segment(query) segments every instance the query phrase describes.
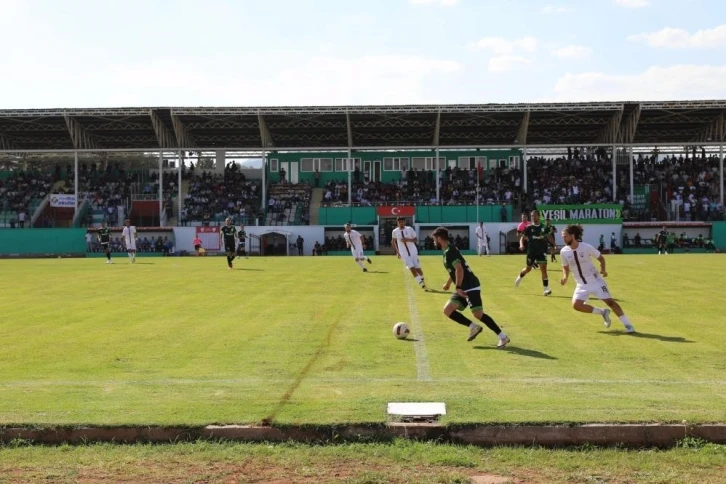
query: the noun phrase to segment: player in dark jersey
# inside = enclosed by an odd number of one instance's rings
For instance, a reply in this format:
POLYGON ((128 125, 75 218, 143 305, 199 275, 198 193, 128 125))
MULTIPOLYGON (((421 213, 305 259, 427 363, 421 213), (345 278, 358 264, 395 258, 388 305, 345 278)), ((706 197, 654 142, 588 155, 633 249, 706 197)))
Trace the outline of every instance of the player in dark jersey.
POLYGON ((548 249, 551 256, 551 262, 557 262, 556 255, 556 244, 555 239, 556 231, 556 227, 552 225, 550 219, 546 217, 545 222, 545 226, 548 230, 548 235, 547 239, 548 245, 548 249))
POLYGON ((663 226, 661 231, 657 233, 656 238, 656 242, 658 250, 659 256, 661 253, 668 254, 667 247, 668 232, 665 226, 663 226))
POLYGON ((244 256, 247 260, 248 258, 246 251, 246 244, 247 234, 245 230, 245 226, 241 225, 239 230, 237 234, 238 241, 239 241, 237 249, 237 256, 240 257, 244 256))
POLYGON ((496 348, 503 348, 511 341, 491 317, 483 311, 480 282, 476 276, 471 270, 458 249, 453 245, 449 243, 449 234, 447 228, 439 227, 432 234, 435 245, 442 249, 444 267, 450 276, 442 288, 448 291, 453 281, 456 289, 445 306, 443 311, 446 316, 457 323, 469 328, 469 336, 466 341, 473 341, 483 329, 481 326, 471 321, 460 312, 468 305, 474 317, 481 321, 500 338, 496 348))
POLYGON ((98 229, 97 234, 98 239, 106 255, 107 259, 107 264, 112 264, 111 255, 111 230, 107 227, 105 222, 102 222, 101 226, 102 227, 98 229))
POLYGON ((227 217, 225 221, 225 225, 221 227, 220 233, 226 254, 229 269, 233 269, 233 261, 235 257, 235 240, 236 228, 231 222, 231 218, 227 217))
POLYGON ((548 230, 540 220, 539 212, 535 210, 531 212, 533 224, 526 227, 520 240, 520 250, 524 250, 524 243, 528 243, 526 251, 526 267, 522 269, 515 281, 515 287, 518 287, 521 281, 532 269, 538 263, 542 276, 542 281, 544 289, 544 295, 547 296, 552 292, 548 285, 547 264, 547 260, 548 240, 550 235, 548 230))

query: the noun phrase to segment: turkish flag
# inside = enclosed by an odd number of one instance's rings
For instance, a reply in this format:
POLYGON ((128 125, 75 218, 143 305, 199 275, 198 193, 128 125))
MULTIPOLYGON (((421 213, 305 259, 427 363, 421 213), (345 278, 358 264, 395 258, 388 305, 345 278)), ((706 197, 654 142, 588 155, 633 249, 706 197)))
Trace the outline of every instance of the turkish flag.
POLYGON ((379 216, 411 216, 415 215, 415 206, 378 206, 376 210, 379 216))

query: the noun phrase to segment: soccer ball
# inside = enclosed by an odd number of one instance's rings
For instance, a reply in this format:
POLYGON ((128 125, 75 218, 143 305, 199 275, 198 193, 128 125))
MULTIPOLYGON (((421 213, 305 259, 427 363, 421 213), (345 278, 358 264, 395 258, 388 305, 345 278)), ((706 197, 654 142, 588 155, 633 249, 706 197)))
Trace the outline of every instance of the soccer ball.
POLYGON ((401 339, 406 339, 409 334, 409 328, 407 324, 402 322, 399 322, 394 325, 393 329, 393 333, 396 338, 401 339))

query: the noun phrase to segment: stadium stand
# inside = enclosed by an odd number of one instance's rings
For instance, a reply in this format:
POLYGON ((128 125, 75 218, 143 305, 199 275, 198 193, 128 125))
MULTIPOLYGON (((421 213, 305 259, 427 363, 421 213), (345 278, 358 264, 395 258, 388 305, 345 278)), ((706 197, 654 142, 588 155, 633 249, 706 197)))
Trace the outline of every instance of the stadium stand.
POLYGON ((286 183, 280 183, 270 186, 266 214, 264 220, 264 225, 276 226, 277 225, 308 225, 310 220, 310 204, 312 192, 312 186, 307 183, 292 184, 286 183))
POLYGON ((223 222, 226 217, 232 217, 235 224, 252 224, 258 217, 261 200, 261 180, 247 180, 244 174, 234 170, 227 170, 224 175, 214 174, 207 172, 191 176, 189 193, 185 197, 181 220, 182 225, 215 224, 223 222))
POLYGON ((34 170, 30 171, 23 171, 3 172, 0 178, 0 227, 29 227, 33 214, 43 199, 50 191, 55 181, 52 172, 45 170, 34 170))

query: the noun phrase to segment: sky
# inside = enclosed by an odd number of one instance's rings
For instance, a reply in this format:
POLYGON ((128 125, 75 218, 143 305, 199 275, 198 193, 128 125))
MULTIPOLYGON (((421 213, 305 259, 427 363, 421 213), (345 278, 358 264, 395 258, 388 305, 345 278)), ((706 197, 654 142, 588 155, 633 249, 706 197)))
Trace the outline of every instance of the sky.
POLYGON ((0 42, 5 46, 0 64, 0 109, 165 106, 301 106, 310 105, 506 103, 726 99, 726 3, 722 0, 267 0, 63 0, 0 0, 0 42))

